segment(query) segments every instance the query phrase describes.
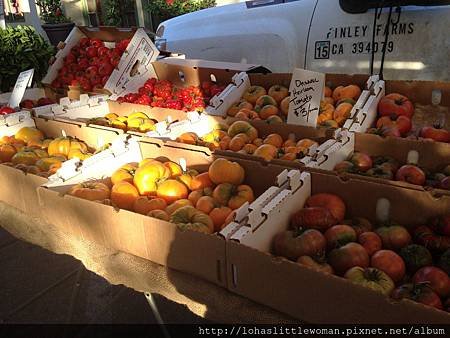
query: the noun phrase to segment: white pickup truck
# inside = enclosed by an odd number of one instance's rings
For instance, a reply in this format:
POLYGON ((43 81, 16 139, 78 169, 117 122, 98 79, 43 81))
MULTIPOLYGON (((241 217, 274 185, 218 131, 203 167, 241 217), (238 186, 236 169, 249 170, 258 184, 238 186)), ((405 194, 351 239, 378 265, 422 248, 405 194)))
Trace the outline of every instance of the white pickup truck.
POLYGON ((258 64, 265 66, 274 72, 290 72, 296 67, 331 73, 370 73, 372 46, 374 51, 374 72, 378 73, 381 62, 382 46, 386 46, 384 66, 384 77, 388 79, 417 79, 450 80, 450 1, 384 1, 386 3, 428 4, 425 6, 402 6, 400 11, 392 10, 387 44, 384 42, 389 13, 389 8, 381 8, 374 30, 375 4, 383 1, 367 0, 253 0, 199 11, 171 19, 162 23, 157 30, 157 42, 168 50, 184 53, 190 58, 258 64))

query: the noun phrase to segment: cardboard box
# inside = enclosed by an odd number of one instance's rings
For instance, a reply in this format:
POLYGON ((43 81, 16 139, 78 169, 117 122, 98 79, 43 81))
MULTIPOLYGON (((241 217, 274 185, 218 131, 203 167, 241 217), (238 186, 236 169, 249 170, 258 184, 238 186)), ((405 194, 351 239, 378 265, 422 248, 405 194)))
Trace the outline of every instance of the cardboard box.
MULTIPOLYGON (((438 142, 423 142, 409 139, 393 138, 389 137, 383 138, 373 134, 366 134, 356 133, 355 138, 355 151, 363 152, 371 156, 388 156, 396 159, 401 166, 415 160, 418 166, 432 173, 441 171, 445 166, 450 164, 450 144, 438 142)), ((425 187, 404 182, 354 174, 346 173, 345 176, 352 177, 358 177, 363 179, 385 184, 425 191, 435 196, 446 195, 450 195, 450 191, 431 187, 425 187)))
MULTIPOLYGON (((228 110, 234 103, 239 101, 246 90, 252 85, 262 86, 267 90, 273 85, 282 85, 290 89, 290 83, 293 75, 289 73, 279 74, 271 73, 269 74, 237 74, 233 79, 233 85, 229 86, 219 95, 211 100, 210 107, 206 107, 206 112, 210 114, 233 120, 232 118, 226 116, 228 110)), ((351 84, 356 84, 362 89, 362 93, 354 106, 344 127, 348 129, 353 122, 354 117, 358 114, 359 110, 363 108, 368 101, 379 100, 375 95, 371 93, 374 89, 378 81, 378 77, 370 77, 366 75, 354 75, 332 74, 326 74, 325 82, 327 86, 334 88, 340 85, 345 86, 351 84)))
MULTIPOLYGON (((80 174, 64 181, 50 183, 38 189, 41 205, 42 216, 45 221, 60 227, 68 234, 96 242, 102 245, 129 253, 178 270, 190 273, 222 286, 226 286, 225 265, 225 243, 218 235, 206 235, 190 231, 181 231, 173 224, 125 210, 117 210, 112 207, 63 194, 74 184, 95 178, 106 178, 122 164, 148 157, 156 158, 162 156, 178 162, 183 157, 186 161, 187 167, 205 171, 214 158, 203 152, 174 148, 161 142, 152 142, 130 137, 126 143, 116 143, 110 148, 111 154, 102 161, 97 161, 93 167, 80 167, 80 174)), ((274 170, 270 167, 254 161, 241 159, 237 160, 246 170, 246 183, 253 187, 256 196, 263 194, 275 181, 282 168, 278 167, 274 170)))
POLYGON ((245 223, 226 236, 231 240, 226 241, 228 290, 307 322, 318 324, 386 324, 449 323, 450 314, 408 300, 394 301, 372 290, 355 285, 345 279, 332 275, 328 275, 301 266, 284 258, 275 257, 270 254, 272 241, 275 234, 288 228, 290 215, 301 209, 308 195, 324 192, 336 194, 342 197, 347 207, 347 218, 358 216, 365 217, 374 223, 377 218, 377 207, 388 200, 390 204, 390 218, 406 226, 412 226, 421 224, 431 217, 448 214, 450 207, 450 199, 435 199, 425 192, 400 188, 378 183, 355 179, 344 181, 334 176, 315 172, 298 174, 294 171, 284 175, 286 182, 281 184, 285 190, 263 207, 263 222, 257 225, 245 223))
MULTIPOLYGON (((80 39, 85 37, 92 38, 96 38, 104 41, 107 47, 113 47, 115 43, 125 39, 131 39, 136 32, 136 28, 97 27, 91 27, 75 26, 65 40, 63 48, 59 50, 55 56, 55 60, 48 70, 46 76, 42 79, 42 83, 46 91, 47 97, 57 100, 62 97, 67 96, 67 89, 53 89, 50 85, 53 80, 57 77, 59 69, 63 66, 64 59, 73 47, 77 45, 80 39)), ((126 56, 129 50, 128 47, 121 59, 121 63, 126 56)))
MULTIPOLYGON (((34 216, 39 216, 41 211, 37 192, 37 188, 47 182, 46 178, 31 174, 27 174, 17 169, 0 164, 0 178, 3 183, 0 192, 0 200, 1 200, 22 211, 34 216)), ((113 131, 99 130, 93 128, 87 127, 82 124, 72 124, 51 120, 47 120, 40 118, 29 118, 20 123, 9 128, 9 132, 3 135, 11 136, 24 126, 35 127, 42 131, 47 137, 52 138, 61 137, 63 132, 68 136, 72 136, 80 139, 86 142, 91 147, 96 148, 107 143, 110 143, 120 134, 113 131)))

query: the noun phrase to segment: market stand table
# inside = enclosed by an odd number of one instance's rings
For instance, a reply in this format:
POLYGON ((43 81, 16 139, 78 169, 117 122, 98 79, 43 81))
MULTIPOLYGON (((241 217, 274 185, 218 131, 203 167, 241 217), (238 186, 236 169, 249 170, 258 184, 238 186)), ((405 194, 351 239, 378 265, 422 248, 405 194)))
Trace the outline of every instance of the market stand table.
POLYGON ((53 225, 45 223, 22 212, 0 201, 0 226, 16 237, 58 254, 68 254, 80 260, 86 268, 103 277, 110 283, 115 285, 122 284, 140 292, 159 294, 179 304, 184 304, 194 313, 202 317, 217 323, 253 323, 257 324, 290 323, 299 322, 281 313, 237 295, 211 283, 186 273, 180 272, 138 257, 120 251, 109 249, 94 243, 73 236, 69 236, 53 225))

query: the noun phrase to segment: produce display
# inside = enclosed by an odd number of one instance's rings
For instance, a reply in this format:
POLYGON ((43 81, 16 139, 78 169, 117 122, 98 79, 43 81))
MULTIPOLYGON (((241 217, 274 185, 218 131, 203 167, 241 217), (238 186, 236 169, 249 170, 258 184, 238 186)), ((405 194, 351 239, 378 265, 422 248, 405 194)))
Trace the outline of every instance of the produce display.
MULTIPOLYGON (((232 105, 227 112, 227 115, 233 117, 244 120, 265 120, 270 123, 280 123, 286 120, 288 114, 290 98, 288 88, 281 85, 274 85, 267 89, 261 86, 254 85, 247 89, 240 100, 232 105)), ((317 122, 318 125, 335 128, 342 126, 350 115, 351 110, 361 94, 361 89, 355 85, 339 86, 333 89, 326 87, 324 89, 324 99, 321 103, 319 116, 317 122)))
POLYGON ((192 168, 184 171, 180 165, 165 158, 151 159, 147 158, 138 163, 129 163, 122 166, 115 171, 108 180, 90 181, 78 184, 72 187, 68 193, 74 196, 110 205, 174 223, 181 229, 187 229, 209 234, 219 231, 232 220, 232 212, 247 202, 252 203, 255 197, 252 188, 244 183, 246 174, 243 168, 237 163, 221 158, 217 159, 209 166, 208 171, 200 173, 192 168))
POLYGON ((346 160, 337 164, 334 169, 338 174, 349 173, 390 180, 401 181, 416 185, 425 186, 447 190, 450 190, 450 164, 445 164, 439 172, 432 172, 413 164, 401 164, 393 158, 386 156, 371 156, 362 152, 355 152, 346 160))
POLYGON ((28 173, 44 177, 48 177, 53 174, 61 167, 63 162, 69 159, 77 158, 81 160, 89 158, 96 151, 86 145, 83 141, 70 137, 61 137, 54 139, 48 138, 38 129, 31 127, 23 127, 13 136, 3 136, 0 140, 0 164, 10 166, 28 173))
POLYGON ((199 145, 208 147, 213 150, 216 149, 226 150, 260 157, 268 161, 276 159, 291 161, 297 160, 307 156, 310 146, 319 146, 316 141, 306 138, 296 140, 295 136, 285 139, 280 135, 276 133, 269 134, 263 138, 258 136, 258 130, 246 121, 234 121, 228 128, 223 125, 221 127, 227 130, 216 129, 201 137, 193 132, 184 133, 177 138, 178 142, 189 144, 199 145))
POLYGON ((369 129, 367 133, 371 133, 383 136, 400 137, 406 137, 412 139, 423 139, 440 142, 450 143, 450 131, 444 127, 445 121, 436 121, 432 124, 426 124, 422 126, 418 126, 414 127, 413 118, 415 114, 427 114, 427 109, 418 105, 415 106, 406 96, 398 93, 392 93, 382 97, 378 105, 378 117, 373 128, 369 129))
POLYGON ((155 78, 150 78, 139 89, 137 93, 130 93, 117 99, 118 102, 125 102, 164 108, 187 111, 199 110, 202 111, 209 103, 210 99, 214 96, 219 94, 225 89, 226 85, 217 84, 210 81, 206 81, 202 82, 201 86, 191 86, 182 88, 175 86, 170 80, 159 80, 155 78))
POLYGON ((159 122, 153 118, 149 118, 149 116, 142 112, 134 112, 127 116, 119 116, 114 113, 109 113, 102 117, 90 119, 87 123, 92 124, 109 127, 120 129, 126 131, 147 132, 155 130, 155 124, 159 122))
POLYGON ((432 219, 425 225, 412 228, 391 222, 374 225, 362 216, 345 220, 347 207, 344 201, 337 195, 325 193, 317 193, 307 199, 304 207, 292 216, 289 229, 276 235, 273 239, 273 253, 296 262, 301 265, 328 274, 335 274, 361 286, 366 287, 396 299, 406 298, 442 310, 450 297, 449 259, 450 255, 450 215, 432 219))
POLYGON ((64 59, 64 64, 58 71, 58 76, 52 81, 51 86, 54 88, 66 88, 69 86, 74 86, 79 87, 86 92, 101 90, 104 86, 115 67, 117 67, 123 53, 126 49, 130 41, 129 38, 116 43, 114 48, 108 48, 102 40, 94 38, 92 39, 85 37, 80 39, 77 45, 73 47, 64 59))

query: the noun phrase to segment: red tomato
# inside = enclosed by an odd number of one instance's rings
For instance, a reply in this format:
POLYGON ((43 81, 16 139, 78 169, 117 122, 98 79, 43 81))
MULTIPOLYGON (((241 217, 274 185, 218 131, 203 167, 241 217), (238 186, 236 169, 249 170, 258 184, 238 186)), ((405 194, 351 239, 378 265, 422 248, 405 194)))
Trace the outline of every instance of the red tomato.
POLYGON ((98 54, 98 49, 95 47, 93 46, 91 46, 86 49, 86 55, 90 58, 96 57, 98 54))
POLYGON ((440 296, 446 298, 450 293, 450 280, 447 274, 442 270, 438 268, 432 266, 428 266, 420 269, 414 274, 413 278, 413 282, 416 283, 429 282, 430 288, 440 296))
POLYGON ((285 257, 289 259, 294 260, 301 256, 316 256, 325 251, 326 241, 323 235, 318 230, 310 229, 303 232, 295 231, 285 231, 277 234, 274 238, 273 242, 274 254, 285 257))
POLYGON ((406 116, 402 115, 394 115, 392 116, 383 116, 379 118, 376 124, 377 129, 378 128, 389 127, 396 127, 402 136, 405 136, 411 131, 412 127, 412 123, 410 118, 406 116))
POLYGON ((102 76, 107 76, 111 74, 114 68, 111 64, 107 62, 102 62, 104 63, 101 63, 98 69, 98 73, 102 76))
POLYGON ((89 79, 92 86, 93 87, 97 86, 101 86, 102 81, 102 77, 98 74, 93 76, 89 79))
POLYGON ((380 237, 374 232, 365 232, 360 234, 358 238, 358 242, 364 247, 367 252, 369 256, 371 256, 382 248, 382 242, 380 237))
POLYGON ((391 226, 384 226, 376 229, 375 231, 380 237, 382 241, 384 249, 398 250, 411 243, 411 237, 408 231, 404 227, 397 225, 391 226))
POLYGON ((335 225, 325 231, 325 237, 327 241, 327 245, 329 249, 333 249, 339 246, 341 246, 350 242, 355 242, 357 238, 356 232, 351 226, 347 225, 335 225))
POLYGON ((317 260, 309 256, 300 256, 297 260, 297 261, 300 265, 308 267, 314 269, 314 270, 323 272, 329 274, 333 274, 334 272, 332 267, 328 264, 322 260, 317 260))
POLYGON ((90 45, 97 48, 97 49, 104 46, 103 40, 102 42, 100 39, 94 38, 92 39, 90 39, 90 45))
POLYGON ((405 274, 405 265, 403 259, 393 251, 389 250, 378 250, 371 258, 371 266, 376 268, 386 273, 396 283, 402 280, 405 274))
POLYGON ((95 66, 91 66, 87 68, 85 72, 87 78, 91 78, 98 75, 98 68, 95 66))
POLYGON ((328 261, 329 263, 337 274, 342 275, 348 270, 353 267, 357 266, 365 268, 369 266, 369 257, 365 249, 359 244, 351 242, 339 248, 332 250, 329 254, 328 261))
POLYGON ((102 85, 103 88, 107 82, 109 78, 109 76, 104 76, 102 79, 101 83, 102 85))
POLYGON ((365 218, 361 217, 355 217, 351 219, 344 220, 343 223, 344 224, 350 225, 355 231, 358 237, 361 233, 373 231, 372 230, 372 225, 370 221, 365 218))
POLYGON ((6 106, 0 108, 0 115, 7 115, 15 112, 15 110, 13 108, 6 106))
POLYGON ((90 39, 86 37, 82 38, 81 38, 79 42, 80 47, 82 48, 87 47, 90 43, 90 39))
POLYGON ((84 58, 79 58, 78 60, 78 64, 79 68, 84 70, 85 69, 89 67, 89 63, 88 59, 84 58))
POLYGON ((355 166, 357 170, 361 172, 365 172, 371 168, 372 168, 373 164, 372 160, 370 156, 364 153, 360 152, 356 152, 351 156, 350 160, 355 166))
POLYGON ((64 59, 64 64, 67 65, 71 64, 76 62, 76 56, 71 52, 70 51, 64 59))
POLYGON ((98 49, 98 53, 97 51, 98 56, 108 56, 109 52, 109 48, 108 48, 104 46, 103 46, 99 48, 98 49))
POLYGON ((346 209, 345 204, 339 196, 331 194, 325 193, 320 193, 311 196, 308 198, 305 205, 308 207, 323 207, 328 209, 336 220, 339 223, 343 221, 345 216, 346 209))
POLYGON ((422 169, 414 165, 407 164, 399 168, 397 172, 395 177, 397 181, 402 181, 417 185, 421 185, 422 186, 424 185, 426 180, 426 176, 422 169))
POLYGON ((424 284, 405 284, 400 286, 393 291, 391 295, 392 298, 398 300, 406 298, 423 304, 429 306, 439 309, 443 308, 441 301, 439 297, 428 285, 424 284))
POLYGON ((381 116, 390 116, 393 114, 396 116, 405 116, 411 118, 414 112, 414 107, 410 100, 406 97, 400 94, 396 93, 392 93, 383 97, 380 101, 378 105, 378 111, 381 116))
POLYGON ((423 127, 420 132, 420 137, 431 139, 438 142, 443 142, 450 143, 450 131, 444 129, 431 127, 427 126, 428 127, 423 127))

